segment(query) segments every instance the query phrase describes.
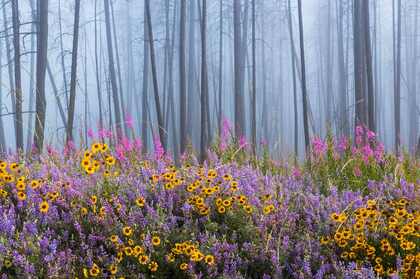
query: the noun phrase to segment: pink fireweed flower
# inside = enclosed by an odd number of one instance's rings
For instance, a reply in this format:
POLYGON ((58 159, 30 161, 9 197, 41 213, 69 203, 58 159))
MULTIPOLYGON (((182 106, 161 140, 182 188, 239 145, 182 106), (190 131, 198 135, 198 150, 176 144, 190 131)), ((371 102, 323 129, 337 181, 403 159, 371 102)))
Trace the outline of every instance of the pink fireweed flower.
POLYGON ((376 144, 374 152, 374 156, 377 162, 381 163, 382 161, 383 163, 384 151, 384 144, 380 142, 376 144))
POLYGON ((367 133, 367 137, 369 141, 371 141, 375 140, 376 136, 376 134, 372 131, 368 130, 367 133))
POLYGON ((222 126, 220 138, 219 148, 221 151, 225 151, 228 145, 228 141, 231 134, 231 125, 227 118, 223 118, 222 122, 222 126))
POLYGON ((326 152, 328 147, 327 143, 322 140, 321 138, 317 137, 315 137, 312 141, 313 152, 314 152, 316 156, 323 156, 326 152))
POLYGON ((241 136, 239 140, 239 146, 241 149, 248 145, 247 141, 245 136, 241 136))
POLYGON ((133 149, 133 147, 132 143, 127 137, 123 137, 123 140, 122 138, 121 143, 124 149, 124 151, 129 152, 133 149))
POLYGON ((300 169, 296 167, 294 167, 292 171, 292 175, 295 179, 299 179, 300 178, 302 174, 300 169))
POLYGON ((87 132, 88 137, 91 139, 95 138, 94 137, 94 134, 93 129, 89 128, 87 132))
POLYGON ((348 144, 348 140, 347 137, 341 137, 340 140, 339 140, 337 145, 336 145, 338 153, 339 152, 344 152, 347 148, 348 144))
POLYGON ((121 145, 117 145, 115 149, 116 154, 116 158, 121 161, 125 160, 126 158, 124 150, 124 146, 120 144, 121 145))
POLYGON ((153 140, 154 142, 154 154, 156 159, 161 159, 163 156, 165 152, 160 140, 159 136, 157 135, 155 135, 153 140))
POLYGON ((134 125, 134 121, 132 117, 128 112, 125 116, 125 122, 128 128, 129 127, 131 129, 133 129, 134 125))
POLYGON ((362 148, 363 159, 367 165, 367 162, 368 164, 370 158, 373 157, 374 153, 371 147, 368 144, 366 145, 362 148))
POLYGON ((364 127, 362 125, 358 125, 356 128, 356 136, 363 136, 364 132, 364 127))

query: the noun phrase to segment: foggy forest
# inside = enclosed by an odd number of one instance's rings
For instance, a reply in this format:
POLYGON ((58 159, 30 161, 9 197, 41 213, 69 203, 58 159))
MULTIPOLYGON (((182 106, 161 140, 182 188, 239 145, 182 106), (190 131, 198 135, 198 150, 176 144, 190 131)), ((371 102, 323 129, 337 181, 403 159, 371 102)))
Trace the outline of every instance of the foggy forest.
POLYGON ((0 278, 366 278, 420 278, 420 102, 418 93, 420 0, 0 0, 0 278))

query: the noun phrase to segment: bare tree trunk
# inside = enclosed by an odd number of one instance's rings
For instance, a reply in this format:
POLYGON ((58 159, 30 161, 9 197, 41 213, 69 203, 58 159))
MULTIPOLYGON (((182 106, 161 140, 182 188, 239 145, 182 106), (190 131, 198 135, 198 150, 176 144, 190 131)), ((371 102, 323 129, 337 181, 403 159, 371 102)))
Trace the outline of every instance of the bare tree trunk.
MULTIPOLYGON (((0 155, 2 155, 5 153, 6 149, 5 133, 4 129, 3 120, 0 116, 0 155)), ((0 41, 0 65, 2 65, 2 52, 3 48, 2 41, 0 41)), ((2 97, 3 95, 3 88, 4 87, 0 86, 0 105, 4 104, 3 103, 2 97)), ((0 69, 0 84, 3 84, 2 76, 2 72, 0 69)))
POLYGON ((363 28, 364 29, 365 55, 366 65, 367 83, 368 111, 368 126, 371 131, 376 131, 375 115, 374 100, 375 98, 374 93, 372 62, 372 56, 370 36, 370 30, 369 7, 369 1, 363 1, 364 6, 363 9, 364 16, 363 17, 364 21, 363 28))
POLYGON ((148 135, 147 131, 148 123, 148 92, 149 70, 149 60, 150 58, 148 42, 149 39, 148 34, 148 29, 147 25, 148 25, 146 18, 146 11, 144 11, 144 25, 143 60, 143 78, 142 101, 142 126, 143 148, 143 154, 146 154, 148 149, 148 135))
POLYGON ((417 111, 417 84, 416 80, 417 76, 417 48, 418 38, 417 40, 418 32, 418 0, 415 1, 414 24, 414 33, 412 45, 413 51, 411 66, 412 85, 409 94, 409 117, 410 121, 409 138, 409 147, 414 153, 416 149, 416 140, 418 136, 418 124, 419 114, 417 111))
POLYGON ((166 134, 164 122, 160 104, 159 93, 156 64, 155 57, 154 43, 152 26, 151 22, 150 5, 149 0, 145 0, 145 7, 148 30, 150 53, 150 57, 152 69, 152 78, 154 90, 154 93, 156 109, 158 124, 159 135, 162 146, 166 149, 167 147, 166 134))
POLYGON ((238 139, 245 133, 244 126, 245 126, 244 103, 243 92, 241 92, 241 54, 241 50, 240 52, 242 42, 241 39, 241 24, 240 20, 241 6, 240 0, 234 0, 233 4, 234 38, 234 92, 235 100, 234 104, 235 118, 235 135, 238 139))
POLYGON ((394 71, 395 69, 394 92, 394 111, 395 133, 395 150, 396 154, 399 154, 400 140, 400 100, 401 96, 400 91, 401 69, 401 0, 398 0, 397 32, 396 51, 396 59, 395 66, 394 71))
POLYGON ((124 99, 124 95, 122 81, 121 70, 119 53, 118 44, 115 21, 115 15, 113 5, 113 1, 110 1, 111 14, 112 22, 112 29, 113 37, 115 48, 115 53, 117 69, 118 84, 119 86, 118 88, 119 96, 121 104, 121 109, 123 121, 121 124, 123 127, 125 135, 129 134, 127 125, 126 124, 124 120, 126 116, 124 112, 126 109, 126 105, 124 99))
POLYGON ((295 48, 293 34, 293 25, 292 18, 291 5, 290 0, 288 0, 288 21, 290 44, 290 53, 292 69, 293 92, 293 96, 294 116, 294 147, 295 157, 298 157, 298 123, 298 118, 297 97, 296 74, 296 69, 294 55, 294 50, 295 48))
POLYGON ((65 97, 65 103, 68 110, 68 102, 69 100, 68 95, 69 93, 68 88, 68 84, 66 76, 65 57, 64 49, 63 36, 62 23, 61 4, 61 0, 59 0, 58 3, 58 18, 59 26, 60 46, 60 52, 61 52, 60 56, 60 60, 61 64, 63 81, 65 97))
POLYGON ((199 101, 197 92, 198 86, 195 78, 196 74, 196 44, 195 40, 196 36, 196 0, 190 0, 189 3, 190 3, 188 16, 189 18, 189 26, 188 31, 189 35, 188 44, 188 76, 188 82, 187 86, 188 88, 187 105, 188 109, 187 114, 187 137, 190 141, 198 146, 198 136, 193 131, 194 128, 197 127, 198 121, 196 115, 198 115, 198 109, 199 101))
POLYGON ((207 155, 208 141, 207 143, 208 137, 208 128, 209 122, 207 110, 208 108, 208 88, 207 65, 206 38, 207 14, 207 0, 202 0, 202 12, 201 17, 202 21, 201 28, 201 121, 200 160, 202 162, 206 159, 207 155))
POLYGON ((309 155, 310 143, 309 135, 308 118, 307 94, 306 81, 305 60, 304 47, 303 24, 302 11, 302 7, 301 0, 298 0, 299 25, 300 44, 301 64, 302 86, 303 111, 304 134, 305 142, 306 154, 309 155))
MULTIPOLYGON (((31 33, 32 31, 31 40, 31 50, 32 52, 30 58, 30 73, 29 96, 29 111, 32 111, 34 106, 34 98, 36 94, 34 90, 35 80, 34 74, 35 70, 35 42, 36 34, 35 36, 36 28, 36 24, 37 18, 35 5, 34 0, 30 0, 31 13, 31 17, 33 22, 31 26, 31 33)), ((32 144, 33 122, 33 115, 34 114, 30 113, 28 119, 28 126, 26 136, 26 141, 27 155, 31 148, 32 144)))
POLYGON ((19 4, 18 0, 11 1, 12 6, 13 30, 13 43, 14 51, 15 89, 15 99, 16 127, 16 149, 19 151, 23 151, 24 148, 23 143, 23 129, 22 108, 22 104, 23 100, 22 96, 21 73, 21 62, 20 55, 21 57, 20 46, 20 32, 19 9, 19 4))
POLYGON ((185 49, 186 25, 186 0, 181 0, 180 3, 181 14, 180 15, 180 45, 179 56, 180 62, 179 60, 180 74, 180 151, 182 155, 185 151, 186 145, 187 144, 186 123, 186 75, 185 77, 186 72, 185 49))
POLYGON ((256 130, 256 75, 256 47, 255 26, 256 17, 255 4, 255 0, 252 0, 252 101, 251 99, 252 105, 252 118, 251 123, 252 129, 252 148, 254 156, 256 156, 257 141, 256 130))
POLYGON ((112 42, 111 26, 110 17, 109 4, 109 0, 104 0, 105 16, 106 34, 107 42, 108 56, 109 70, 110 78, 114 108, 115 120, 117 136, 117 140, 122 139, 122 132, 121 128, 122 123, 121 118, 121 114, 119 98, 117 85, 115 68, 114 63, 114 58, 112 42))
POLYGON ((343 26, 343 12, 344 14, 343 5, 343 0, 339 0, 337 4, 338 13, 337 20, 337 36, 338 46, 337 50, 338 70, 338 80, 339 108, 339 130, 342 135, 349 136, 349 125, 347 117, 347 97, 346 74, 346 70, 344 53, 343 26))
POLYGON ((101 84, 100 82, 99 71, 98 45, 97 14, 97 1, 99 0, 95 0, 95 15, 94 22, 95 42, 94 46, 95 56, 95 75, 96 79, 97 95, 98 99, 99 117, 99 128, 102 129, 104 128, 103 116, 102 101, 101 84))
POLYGON ((366 119, 365 106, 365 88, 364 79, 365 75, 363 61, 364 63, 363 54, 363 41, 360 36, 361 30, 361 5, 360 0, 354 0, 353 5, 353 26, 354 60, 354 80, 355 84, 354 88, 355 92, 355 126, 361 125, 365 125, 367 123, 366 119))
POLYGON ((76 0, 75 4, 74 25, 73 37, 72 58, 71 74, 70 89, 70 96, 68 112, 68 117, 66 141, 68 142, 73 140, 73 127, 75 107, 76 90, 77 74, 77 60, 78 46, 79 28, 80 0, 76 0))
POLYGON ((223 0, 220 0, 219 5, 219 67, 218 88, 218 119, 219 135, 221 134, 222 124, 222 99, 223 77, 223 0))
POLYGON ((38 152, 42 152, 43 143, 44 139, 45 121, 46 104, 45 95, 45 83, 47 60, 48 38, 48 0, 39 0, 38 5, 38 19, 39 23, 37 45, 37 58, 36 81, 36 115, 35 126, 34 143, 36 148, 38 152))

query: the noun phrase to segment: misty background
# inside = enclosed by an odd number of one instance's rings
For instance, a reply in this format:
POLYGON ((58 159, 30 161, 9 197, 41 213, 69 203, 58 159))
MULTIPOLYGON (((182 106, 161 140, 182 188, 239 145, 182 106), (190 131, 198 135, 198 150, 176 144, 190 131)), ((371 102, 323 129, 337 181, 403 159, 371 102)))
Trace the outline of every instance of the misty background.
POLYGON ((388 150, 397 150, 400 145, 413 153, 419 144, 418 67, 418 0, 107 0, 0 0, 0 95, 1 99, 0 150, 30 150, 33 144, 39 149, 48 144, 60 146, 70 139, 78 143, 87 143, 90 129, 96 132, 102 128, 110 130, 120 137, 141 136, 145 150, 152 147, 154 138, 159 137, 168 151, 180 154, 191 144, 196 151, 204 150, 217 139, 224 118, 229 120, 237 136, 246 138, 260 152, 260 142, 266 143, 274 157, 305 153, 305 135, 325 137, 329 130, 336 136, 353 136, 355 123, 365 125, 376 132, 388 150))

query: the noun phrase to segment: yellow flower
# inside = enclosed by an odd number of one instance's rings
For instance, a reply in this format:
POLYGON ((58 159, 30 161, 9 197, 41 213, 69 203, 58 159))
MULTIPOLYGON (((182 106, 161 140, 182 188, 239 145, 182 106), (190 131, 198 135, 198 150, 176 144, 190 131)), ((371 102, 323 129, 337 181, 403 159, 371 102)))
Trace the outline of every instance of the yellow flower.
POLYGON ((205 263, 209 265, 213 265, 215 263, 215 259, 213 255, 206 255, 204 259, 205 263))
POLYGON ((118 269, 116 265, 113 264, 109 266, 108 269, 111 274, 114 275, 117 273, 118 269))
POLYGON ((157 236, 153 236, 152 239, 152 244, 155 246, 159 246, 161 242, 160 238, 157 236))
POLYGON ((49 205, 48 202, 44 201, 40 203, 39 208, 40 212, 45 214, 47 213, 49 209, 49 205))
POLYGON ((157 262, 153 261, 149 263, 148 267, 151 272, 156 272, 158 268, 158 266, 157 262))
POLYGON ((124 253, 128 256, 130 256, 134 253, 133 252, 132 248, 128 246, 129 247, 125 247, 124 249, 124 253))
POLYGON ((217 206, 217 211, 221 214, 222 214, 226 212, 226 208, 223 206, 219 206, 218 208, 217 206))
POLYGON ((18 181, 16 184, 16 189, 19 191, 25 191, 26 187, 26 184, 23 182, 18 181))
POLYGON ((100 143, 93 143, 91 147, 91 149, 94 154, 101 150, 102 147, 100 143))
POLYGON ((187 270, 188 268, 188 264, 186 263, 181 263, 180 268, 180 270, 187 270))
POLYGON ((147 255, 140 255, 138 259, 139 259, 139 263, 143 265, 147 264, 147 263, 149 259, 147 255))
POLYGON ((17 191, 17 196, 18 200, 22 201, 26 200, 26 194, 24 192, 20 191, 18 193, 17 191))
POLYGON ((10 260, 6 259, 5 261, 4 259, 4 265, 6 268, 10 268, 12 266, 12 262, 10 260))
POLYGON ((96 204, 97 203, 97 199, 98 199, 96 195, 92 195, 90 198, 90 200, 92 204, 96 204))
POLYGON ((110 156, 107 156, 106 159, 106 161, 105 161, 107 165, 112 166, 114 165, 116 161, 114 157, 110 156))
POLYGON ((145 199, 142 197, 140 197, 136 199, 136 202, 137 206, 142 207, 144 207, 145 203, 145 199))
POLYGON ((30 183, 31 188, 33 189, 37 189, 40 185, 40 181, 38 180, 32 180, 30 183))
POLYGON ((103 143, 101 147, 101 153, 107 152, 109 148, 107 144, 105 143, 103 143))
POLYGON ((88 209, 84 207, 81 208, 81 214, 84 215, 82 216, 87 215, 88 211, 88 209))
POLYGON ((94 263, 90 270, 89 271, 89 275, 93 277, 97 277, 99 275, 100 271, 99 267, 94 263))
POLYGON ((116 235, 112 235, 110 238, 111 242, 115 243, 116 242, 118 241, 118 236, 116 235))
POLYGON ((124 235, 129 237, 130 236, 131 236, 133 232, 131 227, 127 226, 123 228, 123 233, 124 235))

